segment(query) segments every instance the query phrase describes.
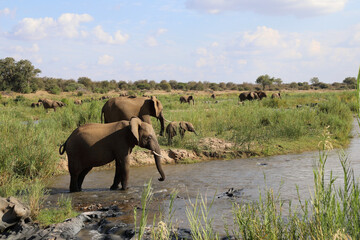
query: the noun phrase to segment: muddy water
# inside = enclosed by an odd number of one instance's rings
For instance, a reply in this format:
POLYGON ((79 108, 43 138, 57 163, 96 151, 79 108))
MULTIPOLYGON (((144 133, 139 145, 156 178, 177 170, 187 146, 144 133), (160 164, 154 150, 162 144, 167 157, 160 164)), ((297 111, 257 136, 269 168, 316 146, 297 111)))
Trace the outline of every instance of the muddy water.
MULTIPOLYGON (((83 192, 69 194, 68 189, 70 179, 69 175, 60 176, 56 177, 50 187, 51 193, 47 204, 53 205, 60 194, 73 197, 74 206, 81 206, 93 204, 101 204, 105 206, 111 204, 117 204, 126 214, 119 219, 129 223, 133 222, 133 208, 139 205, 139 201, 144 184, 152 178, 154 197, 150 214, 159 213, 159 208, 166 209, 170 193, 174 188, 179 191, 178 197, 175 202, 176 219, 179 227, 188 227, 186 215, 186 208, 189 204, 189 199, 193 202, 200 193, 209 202, 215 197, 211 213, 214 218, 213 224, 217 231, 223 233, 224 225, 224 218, 231 226, 231 208, 233 202, 239 202, 258 200, 259 190, 264 189, 265 185, 269 188, 273 188, 275 192, 279 191, 283 200, 297 201, 298 197, 295 185, 299 187, 301 199, 309 198, 313 185, 313 163, 319 156, 319 152, 308 152, 304 153, 260 158, 211 161, 185 165, 163 165, 167 179, 163 182, 156 181, 159 176, 155 166, 133 167, 130 170, 129 189, 125 191, 110 191, 109 188, 112 183, 114 175, 114 170, 108 171, 92 171, 86 176, 83 186, 83 192), (234 197, 230 197, 225 194, 232 187, 235 191, 234 197)), ((351 165, 354 170, 357 180, 360 174, 360 149, 359 128, 355 120, 352 132, 353 137, 349 146, 345 151, 351 161, 351 165)), ((339 150, 334 150, 329 153, 326 168, 328 177, 332 169, 333 175, 341 177, 342 173, 339 158, 339 150)), ((341 178, 336 181, 341 182, 341 178)))

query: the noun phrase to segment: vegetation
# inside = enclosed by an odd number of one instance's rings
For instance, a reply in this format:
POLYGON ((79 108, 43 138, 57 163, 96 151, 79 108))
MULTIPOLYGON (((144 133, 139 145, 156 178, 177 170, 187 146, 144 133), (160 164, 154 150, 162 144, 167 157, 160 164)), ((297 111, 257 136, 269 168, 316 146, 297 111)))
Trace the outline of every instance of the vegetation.
POLYGON ((283 83, 283 79, 272 77, 266 74, 260 76, 256 79, 252 79, 255 83, 248 83, 236 84, 232 82, 224 83, 215 83, 196 81, 191 81, 187 83, 178 82, 175 80, 162 80, 159 84, 153 80, 142 79, 133 81, 113 80, 93 81, 87 77, 80 77, 76 80, 72 79, 66 79, 47 77, 39 77, 37 76, 42 70, 35 68, 29 60, 21 60, 17 62, 12 57, 8 57, 4 59, 0 59, 0 91, 12 91, 24 93, 35 92, 39 90, 45 90, 52 94, 58 95, 62 92, 72 92, 76 91, 97 93, 104 94, 110 91, 134 91, 141 95, 148 91, 157 90, 163 90, 167 92, 174 90, 193 91, 222 91, 226 90, 249 91, 264 89, 272 91, 283 90, 307 90, 330 89, 343 90, 356 88, 356 77, 347 77, 341 82, 335 82, 331 84, 323 83, 316 76, 310 79, 302 82, 283 83))
MULTIPOLYGON (((313 173, 314 175, 314 185, 311 199, 303 199, 298 195, 299 202, 285 201, 282 199, 280 194, 275 194, 273 189, 264 188, 259 194, 259 200, 251 202, 244 202, 240 204, 234 203, 232 209, 233 223, 232 227, 224 225, 225 231, 230 238, 239 239, 353 239, 360 239, 359 218, 360 213, 359 198, 360 190, 358 181, 355 180, 355 176, 350 166, 350 162, 344 154, 340 156, 340 161, 343 171, 343 186, 335 185, 336 178, 330 172, 330 178, 325 182, 325 166, 327 158, 327 151, 332 148, 329 139, 329 134, 326 129, 321 144, 322 150, 319 151, 319 159, 314 165, 313 173), (289 212, 284 212, 286 208, 289 212)), ((201 196, 196 198, 195 203, 192 203, 189 199, 189 205, 186 210, 188 220, 191 231, 192 239, 219 239, 218 235, 211 225, 213 218, 209 215, 213 201, 209 204, 201 196)), ((176 237, 176 232, 171 228, 164 228, 163 232, 172 232, 176 237)), ((151 239, 170 239, 168 233, 167 237, 155 236, 151 239)), ((151 196, 147 195, 146 201, 151 201, 151 196)), ((157 226, 154 221, 153 229, 157 226)), ((141 199, 145 202, 145 197, 141 199)), ((142 205, 147 205, 143 201, 142 205)), ((141 221, 146 222, 145 218, 141 221)), ((177 212, 171 212, 176 215, 177 212)), ((146 218, 146 215, 141 215, 146 218)))
MULTIPOLYGON (((198 143, 205 138, 214 137, 235 143, 232 153, 227 157, 236 157, 245 152, 249 152, 253 155, 269 155, 314 149, 318 142, 323 129, 328 126, 334 146, 345 146, 348 141, 348 134, 351 128, 352 121, 352 112, 356 112, 356 92, 345 91, 343 92, 303 93, 284 93, 282 99, 266 99, 238 104, 238 93, 228 93, 218 94, 216 100, 211 98, 209 94, 194 94, 196 105, 180 104, 179 95, 170 93, 157 95, 164 106, 164 113, 166 118, 175 121, 190 121, 195 127, 200 136, 190 133, 186 133, 182 141, 179 136, 174 137, 173 146, 167 146, 167 137, 157 137, 163 148, 183 148, 193 150, 200 153, 207 150, 207 146, 202 146, 198 143)), ((0 101, 0 138, 3 139, 0 150, 0 196, 19 196, 32 206, 34 219, 42 214, 41 206, 46 195, 45 186, 48 179, 59 171, 57 166, 60 160, 58 148, 78 125, 93 122, 100 122, 100 115, 101 109, 106 100, 98 100, 101 94, 92 94, 85 92, 81 95, 76 93, 57 96, 52 99, 64 101, 68 106, 47 112, 42 107, 30 108, 31 103, 38 100, 37 95, 29 94, 9 96, 8 92, 3 92, 0 101), (81 99, 85 102, 81 105, 74 105, 74 99, 81 99)), ((152 119, 155 132, 159 132, 160 125, 156 119, 152 119)), ((113 96, 119 95, 114 92, 113 96)))

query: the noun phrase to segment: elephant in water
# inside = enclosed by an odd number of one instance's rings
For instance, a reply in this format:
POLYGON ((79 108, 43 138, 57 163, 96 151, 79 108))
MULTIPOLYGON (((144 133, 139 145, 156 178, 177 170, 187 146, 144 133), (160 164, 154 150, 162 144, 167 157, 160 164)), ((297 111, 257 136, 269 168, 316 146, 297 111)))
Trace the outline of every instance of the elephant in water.
POLYGON ((76 192, 81 191, 81 187, 84 179, 88 172, 94 167, 101 166, 113 161, 115 158, 116 166, 115 177, 110 190, 117 190, 120 182, 124 191, 127 187, 129 172, 129 156, 136 145, 151 150, 154 155, 156 166, 161 176, 158 181, 165 181, 165 175, 161 166, 161 162, 160 147, 153 129, 151 125, 134 116, 130 121, 122 121, 104 124, 96 123, 83 125, 74 130, 64 144, 60 146, 59 150, 60 156, 66 151, 68 158, 68 166, 71 178, 70 185, 70 192, 76 192))
POLYGON ((166 132, 168 140, 168 145, 171 145, 172 143, 172 138, 177 135, 177 131, 178 131, 181 137, 182 138, 183 138, 186 131, 193 132, 197 135, 198 135, 195 130, 194 126, 189 122, 182 121, 180 122, 170 122, 166 129, 166 132))
POLYGON ((51 108, 55 109, 54 110, 55 112, 57 107, 62 107, 66 105, 64 103, 60 101, 56 101, 48 99, 39 99, 38 102, 42 104, 48 113, 48 109, 51 108))
POLYGON ((104 105, 102 109, 101 116, 101 122, 109 123, 118 121, 123 120, 129 120, 133 117, 139 117, 143 121, 147 123, 151 124, 150 116, 157 118, 160 122, 161 125, 160 136, 162 136, 165 128, 164 123, 163 107, 161 103, 155 96, 151 96, 151 98, 145 97, 138 97, 134 98, 130 97, 118 97, 109 99, 104 105))

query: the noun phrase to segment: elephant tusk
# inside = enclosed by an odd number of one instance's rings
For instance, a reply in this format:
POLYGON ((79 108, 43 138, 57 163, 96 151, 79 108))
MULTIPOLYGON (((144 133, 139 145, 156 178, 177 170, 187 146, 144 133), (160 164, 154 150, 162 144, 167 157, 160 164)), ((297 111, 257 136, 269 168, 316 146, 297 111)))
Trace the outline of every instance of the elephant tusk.
POLYGON ((154 151, 152 151, 153 154, 159 157, 163 157, 163 156, 159 154, 154 151))
POLYGON ((164 120, 168 122, 173 122, 171 121, 170 121, 164 118, 164 120))

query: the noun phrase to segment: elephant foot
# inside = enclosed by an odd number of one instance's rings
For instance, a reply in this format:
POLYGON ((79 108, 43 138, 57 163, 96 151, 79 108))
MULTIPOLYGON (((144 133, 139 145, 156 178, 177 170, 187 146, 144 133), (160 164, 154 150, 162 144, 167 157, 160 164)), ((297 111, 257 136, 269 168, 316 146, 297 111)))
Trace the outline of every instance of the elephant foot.
POLYGON ((70 189, 70 191, 71 193, 75 192, 79 192, 83 190, 77 188, 75 189, 70 189))
POLYGON ((110 190, 116 190, 120 187, 112 185, 110 188, 110 190))

